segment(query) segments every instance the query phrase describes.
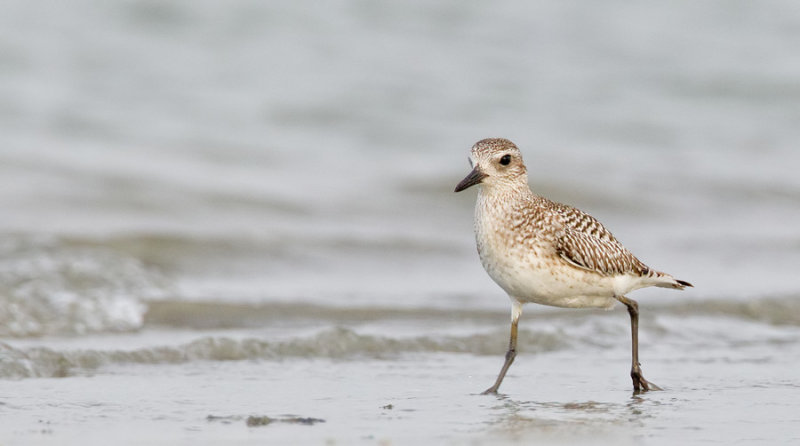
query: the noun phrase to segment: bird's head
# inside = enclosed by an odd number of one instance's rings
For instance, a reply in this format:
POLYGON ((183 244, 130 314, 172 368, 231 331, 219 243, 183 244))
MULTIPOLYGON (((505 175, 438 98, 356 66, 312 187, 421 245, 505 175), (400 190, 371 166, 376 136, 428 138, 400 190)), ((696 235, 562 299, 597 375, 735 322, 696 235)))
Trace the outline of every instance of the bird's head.
POLYGON ((522 185, 527 186, 527 170, 523 162, 521 153, 515 144, 509 140, 501 138, 488 138, 477 142, 471 149, 469 160, 473 170, 455 187, 455 192, 459 192, 477 184, 481 184, 485 187, 516 187, 522 185))

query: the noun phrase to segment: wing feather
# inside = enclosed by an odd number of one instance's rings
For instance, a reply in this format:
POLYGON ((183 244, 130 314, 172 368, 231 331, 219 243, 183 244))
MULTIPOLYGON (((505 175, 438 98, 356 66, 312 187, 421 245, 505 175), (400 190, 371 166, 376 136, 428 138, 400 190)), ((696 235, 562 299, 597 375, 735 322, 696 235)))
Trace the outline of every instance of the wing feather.
POLYGON ((559 256, 566 261, 574 266, 608 276, 623 274, 646 275, 650 269, 638 259, 629 251, 595 218, 575 208, 555 202, 555 209, 563 228, 557 233, 556 249, 559 256))

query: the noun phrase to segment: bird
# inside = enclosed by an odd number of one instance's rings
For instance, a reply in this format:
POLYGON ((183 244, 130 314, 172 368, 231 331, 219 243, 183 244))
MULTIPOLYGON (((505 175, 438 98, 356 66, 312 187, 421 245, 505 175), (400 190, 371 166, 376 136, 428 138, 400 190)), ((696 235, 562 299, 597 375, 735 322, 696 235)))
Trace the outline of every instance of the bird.
POLYGON ((631 377, 635 394, 662 389, 644 378, 638 356, 638 329, 639 311, 638 302, 625 296, 632 291, 651 286, 681 290, 693 284, 651 268, 641 261, 619 242, 596 218, 574 207, 556 202, 535 194, 529 186, 527 171, 521 152, 512 141, 502 138, 486 138, 472 145, 469 157, 471 171, 455 188, 454 192, 460 192, 473 186, 479 187, 475 209, 474 228, 478 254, 482 265, 492 280, 507 293, 511 301, 511 327, 509 344, 503 365, 495 382, 483 394, 496 394, 517 354, 517 332, 523 304, 532 303, 565 308, 611 308, 618 302, 625 305, 630 317, 632 345, 631 377))

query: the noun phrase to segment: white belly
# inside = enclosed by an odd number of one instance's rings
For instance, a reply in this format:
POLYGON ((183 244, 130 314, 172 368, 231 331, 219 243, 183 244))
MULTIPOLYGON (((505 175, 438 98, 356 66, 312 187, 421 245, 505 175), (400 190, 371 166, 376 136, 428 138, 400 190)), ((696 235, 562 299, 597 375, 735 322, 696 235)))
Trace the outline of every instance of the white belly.
POLYGON ((536 250, 527 252, 524 256, 514 250, 501 254, 484 245, 479 251, 482 263, 490 277, 513 298, 522 302, 529 302, 558 307, 583 308, 611 308, 615 302, 615 278, 603 276, 576 268, 556 257, 541 255, 536 250))

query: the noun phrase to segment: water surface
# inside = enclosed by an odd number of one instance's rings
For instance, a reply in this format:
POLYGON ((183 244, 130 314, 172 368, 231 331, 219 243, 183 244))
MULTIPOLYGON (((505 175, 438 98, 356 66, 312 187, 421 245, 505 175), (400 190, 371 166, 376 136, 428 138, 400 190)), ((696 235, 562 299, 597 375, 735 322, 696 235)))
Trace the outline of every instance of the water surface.
POLYGON ((633 5, 626 2, 510 1, 467 5, 462 2, 379 4, 343 0, 312 6, 294 2, 133 1, 116 3, 84 0, 46 7, 12 0, 0 6, 0 441, 4 444, 210 444, 228 443, 499 444, 538 441, 595 444, 785 444, 799 441, 798 376, 800 221, 799 87, 800 10, 789 1, 633 5), (451 190, 468 171, 467 152, 475 140, 493 136, 511 137, 522 148, 534 191, 597 215, 643 261, 696 285, 691 291, 641 290, 641 352, 644 374, 667 391, 635 396, 630 393, 628 319, 622 308, 607 312, 526 307, 521 324, 520 354, 497 398, 477 395, 492 382, 501 364, 508 333, 508 300, 479 267, 471 231, 474 190, 454 195, 451 190), (264 426, 247 427, 250 415, 277 420, 264 426))

